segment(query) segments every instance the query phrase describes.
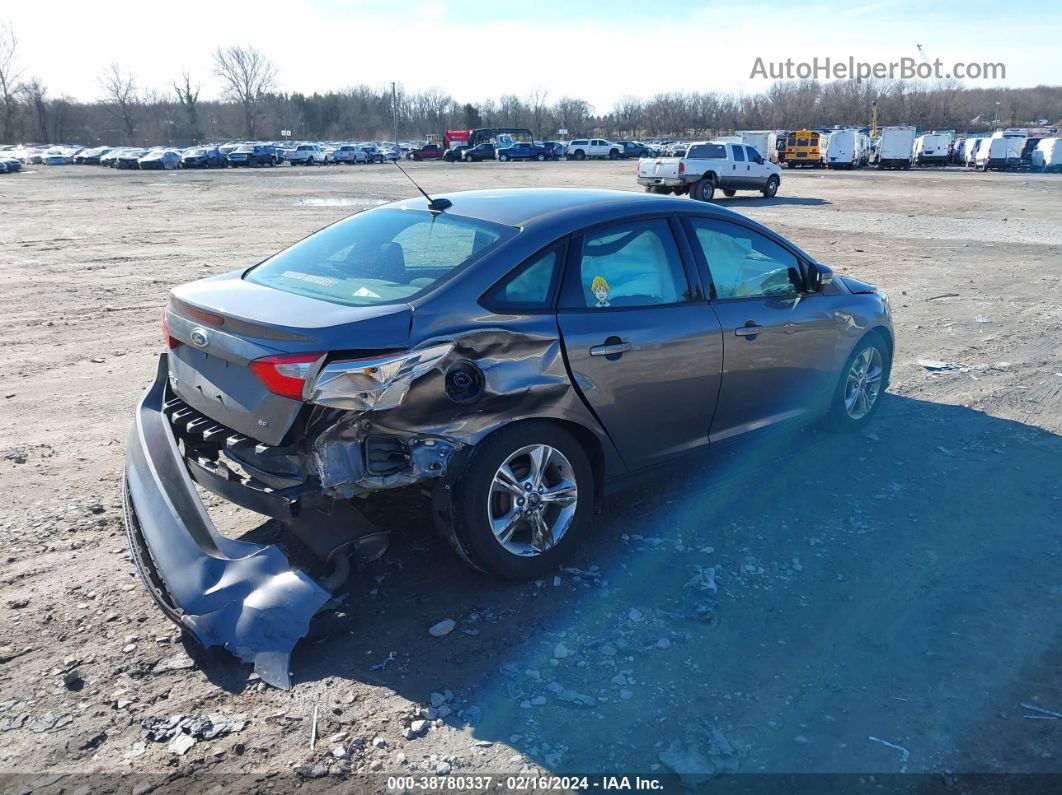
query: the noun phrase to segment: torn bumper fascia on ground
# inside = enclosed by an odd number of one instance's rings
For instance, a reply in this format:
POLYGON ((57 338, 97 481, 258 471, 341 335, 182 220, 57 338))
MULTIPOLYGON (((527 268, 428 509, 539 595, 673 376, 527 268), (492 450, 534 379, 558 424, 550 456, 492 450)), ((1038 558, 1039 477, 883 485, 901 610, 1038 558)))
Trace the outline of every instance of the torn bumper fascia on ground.
POLYGON ((307 633, 311 618, 332 596, 302 571, 294 570, 284 554, 274 545, 263 545, 227 539, 216 530, 196 492, 162 408, 167 377, 167 358, 162 356, 156 379, 139 402, 128 445, 124 487, 126 527, 134 560, 154 599, 168 616, 190 632, 204 647, 221 646, 253 666, 264 681, 279 688, 290 689, 289 662, 294 645, 307 633))
POLYGON ((558 339, 501 330, 479 330, 442 343, 451 346, 447 354, 427 369, 414 369, 377 392, 361 392, 358 396, 362 409, 345 412, 330 426, 321 431, 312 443, 311 464, 324 492, 339 497, 364 496, 373 491, 395 488, 447 475, 449 465, 459 451, 472 446, 496 428, 522 418, 538 416, 570 395, 571 390, 558 339), (377 475, 367 470, 363 444, 373 434, 403 439, 409 452, 410 466, 396 474, 377 475), (458 403, 446 392, 446 371, 456 363, 475 365, 483 375, 483 392, 473 401, 458 403))

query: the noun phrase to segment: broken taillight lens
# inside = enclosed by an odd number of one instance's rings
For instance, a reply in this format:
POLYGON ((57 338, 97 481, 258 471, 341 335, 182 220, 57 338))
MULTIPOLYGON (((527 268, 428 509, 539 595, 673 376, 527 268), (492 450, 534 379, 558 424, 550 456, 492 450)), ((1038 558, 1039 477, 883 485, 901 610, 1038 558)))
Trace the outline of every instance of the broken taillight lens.
POLYGON ((248 366, 269 391, 276 395, 295 400, 302 400, 307 377, 314 365, 324 354, 320 353, 301 353, 299 354, 287 354, 265 357, 251 361, 248 366))

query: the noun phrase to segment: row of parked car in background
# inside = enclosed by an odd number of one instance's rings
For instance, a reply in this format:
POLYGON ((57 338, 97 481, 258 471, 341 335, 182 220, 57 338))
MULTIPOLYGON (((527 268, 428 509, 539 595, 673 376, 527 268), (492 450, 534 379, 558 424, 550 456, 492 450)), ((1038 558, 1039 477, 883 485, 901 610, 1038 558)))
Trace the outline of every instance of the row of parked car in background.
MULTIPOLYGON (((574 138, 568 141, 536 141, 529 129, 485 128, 473 130, 447 130, 442 137, 424 143, 247 141, 204 145, 184 149, 59 145, 45 146, 25 145, 0 147, 0 174, 19 170, 22 165, 98 164, 121 169, 157 170, 183 168, 267 167, 282 165, 370 164, 398 160, 453 162, 652 159, 685 157, 690 147, 707 142, 612 140, 601 138, 574 138)), ((870 166, 882 169, 909 169, 913 166, 959 165, 983 170, 1030 170, 1044 172, 1062 172, 1062 149, 1057 127, 1013 128, 986 135, 958 135, 952 131, 918 133, 913 126, 894 126, 877 129, 857 128, 739 131, 731 136, 714 137, 709 143, 734 144, 753 148, 767 162, 794 168, 856 169, 870 166)))
POLYGON ((143 148, 139 147, 55 145, 45 147, 30 145, 0 147, 0 161, 19 165, 102 165, 122 169, 150 170, 155 169, 245 167, 288 165, 361 164, 380 163, 398 159, 400 155, 393 149, 370 143, 265 142, 229 142, 184 148, 164 147, 143 148))

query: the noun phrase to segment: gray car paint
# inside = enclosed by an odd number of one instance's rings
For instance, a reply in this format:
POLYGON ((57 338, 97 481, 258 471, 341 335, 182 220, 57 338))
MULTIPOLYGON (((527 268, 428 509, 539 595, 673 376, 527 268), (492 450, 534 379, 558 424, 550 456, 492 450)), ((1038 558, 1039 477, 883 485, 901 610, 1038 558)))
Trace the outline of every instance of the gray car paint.
MULTIPOLYGON (((169 596, 168 609, 206 645, 223 644, 245 659, 268 660, 273 681, 287 683, 277 672, 327 593, 298 571, 287 598, 278 602, 274 582, 287 563, 275 547, 237 548, 216 533, 191 485, 167 421, 155 421, 167 388, 214 420, 224 405, 225 424, 265 444, 247 456, 266 462, 272 446, 285 441, 284 455, 297 457, 331 497, 342 498, 435 478, 443 489, 457 477, 466 452, 495 429, 522 419, 541 418, 563 423, 583 438, 603 481, 706 443, 715 425, 749 430, 757 420, 740 414, 741 390, 727 403, 726 377, 747 378, 748 390, 785 391, 788 379, 836 371, 863 334, 877 327, 892 345, 887 303, 878 294, 856 295, 841 280, 825 292, 807 297, 808 332, 764 334, 728 365, 734 316, 706 297, 705 275, 691 266, 692 248, 679 234, 695 300, 668 313, 664 307, 611 313, 493 312, 480 303, 488 288, 544 246, 591 226, 632 218, 698 215, 738 221, 784 244, 808 264, 815 260, 754 222, 718 207, 664 196, 603 191, 535 190, 531 191, 478 191, 449 195, 452 213, 518 227, 519 233, 472 267, 460 270, 407 302, 368 307, 343 306, 251 284, 237 272, 175 288, 168 315, 171 335, 188 344, 197 326, 209 337, 202 349, 172 351, 158 378, 141 403, 127 459, 130 537, 146 539, 147 564, 162 580, 148 586, 169 596), (247 360, 277 352, 397 350, 421 347, 450 341, 454 350, 432 370, 402 386, 406 397, 394 408, 356 412, 315 407, 272 395, 245 379, 247 360), (410 448, 411 466, 397 474, 377 475, 367 470, 360 445, 372 434, 401 437, 410 448), (472 404, 455 403, 445 392, 446 371, 468 361, 484 374, 484 393, 472 404), (633 348, 616 359, 584 355, 612 335, 629 337, 633 348), (234 578, 229 587, 211 597, 210 612, 201 612, 211 579, 198 571, 234 578), (826 350, 816 322, 838 329, 831 350, 826 350), (203 312, 225 316, 220 328, 202 324, 203 312), (298 438, 289 438, 297 417, 302 417, 298 438), (196 355, 212 357, 210 366, 197 366, 196 355), (764 369, 772 375, 760 383, 755 374, 764 369)), ((410 199, 388 207, 425 211, 425 199, 410 199)))

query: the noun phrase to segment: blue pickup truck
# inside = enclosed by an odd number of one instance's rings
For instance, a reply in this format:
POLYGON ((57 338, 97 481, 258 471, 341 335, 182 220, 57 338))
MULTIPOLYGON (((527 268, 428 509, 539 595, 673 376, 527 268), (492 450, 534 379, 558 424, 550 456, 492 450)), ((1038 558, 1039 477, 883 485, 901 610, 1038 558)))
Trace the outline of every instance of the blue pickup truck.
POLYGON ((545 147, 538 144, 526 142, 515 142, 510 147, 497 149, 497 158, 499 161, 522 160, 534 160, 543 161, 547 159, 547 153, 545 147))

